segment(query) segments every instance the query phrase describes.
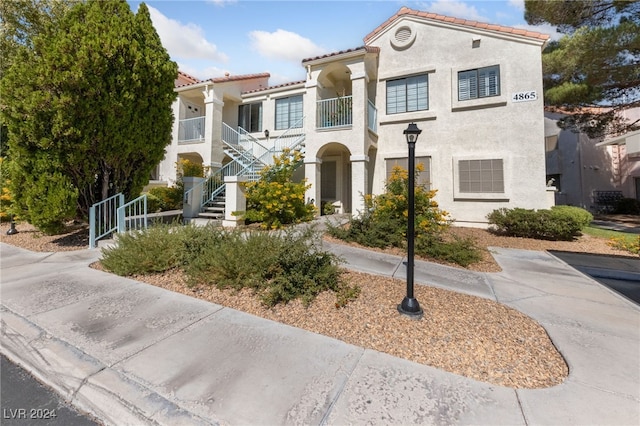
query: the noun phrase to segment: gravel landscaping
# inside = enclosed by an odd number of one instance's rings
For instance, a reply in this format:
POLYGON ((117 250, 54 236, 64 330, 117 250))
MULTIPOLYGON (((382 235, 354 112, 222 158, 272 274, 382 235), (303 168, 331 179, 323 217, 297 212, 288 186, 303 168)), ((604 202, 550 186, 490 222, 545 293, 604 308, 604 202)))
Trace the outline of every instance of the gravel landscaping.
MULTIPOLYGON (((398 315, 396 307, 405 295, 405 281, 359 273, 344 271, 343 278, 353 284, 358 284, 362 290, 359 298, 343 308, 336 308, 334 294, 322 293, 307 309, 298 301, 266 309, 249 291, 222 291, 209 287, 187 287, 181 271, 173 270, 162 274, 135 276, 134 279, 199 298, 255 315, 339 339, 348 343, 376 350, 482 381, 514 388, 543 388, 561 383, 568 374, 567 365, 541 326, 522 313, 490 300, 421 285, 415 287, 416 296, 425 312, 423 320, 417 321, 398 315)), ((495 236, 483 229, 465 228, 452 228, 453 232, 473 236, 484 251, 484 260, 468 269, 485 272, 496 272, 501 270, 486 248, 495 246, 533 250, 558 250, 626 256, 630 254, 609 247, 606 240, 584 235, 573 242, 557 242, 495 236)), ((18 234, 6 236, 8 225, 3 223, 0 227, 0 241, 35 251, 60 251, 84 249, 88 246, 88 231, 81 225, 71 226, 67 234, 52 237, 42 235, 26 224, 17 224, 18 234)))

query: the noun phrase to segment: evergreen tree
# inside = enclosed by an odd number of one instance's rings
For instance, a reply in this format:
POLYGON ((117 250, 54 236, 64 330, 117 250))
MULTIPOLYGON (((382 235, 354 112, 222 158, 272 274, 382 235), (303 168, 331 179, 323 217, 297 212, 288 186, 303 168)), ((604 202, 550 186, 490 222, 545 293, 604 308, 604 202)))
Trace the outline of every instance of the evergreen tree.
POLYGON ((61 18, 19 47, 14 60, 2 78, 3 118, 9 129, 9 155, 13 163, 11 181, 14 204, 21 212, 21 216, 47 232, 56 232, 65 220, 75 216, 85 217, 91 204, 123 191, 128 199, 138 196, 153 169, 162 159, 166 145, 170 143, 173 116, 170 108, 176 96, 173 87, 178 67, 170 59, 151 23, 147 6, 141 3, 137 15, 132 12, 125 0, 104 1, 91 0, 75 5, 61 18))
POLYGON ((545 102, 549 105, 559 107, 574 112, 560 123, 565 127, 575 126, 594 137, 619 133, 640 128, 640 122, 625 120, 622 111, 640 106, 640 1, 602 0, 526 0, 525 5, 525 18, 529 24, 549 23, 558 27, 558 31, 565 34, 559 41, 551 42, 543 53, 543 66, 545 93, 545 102))

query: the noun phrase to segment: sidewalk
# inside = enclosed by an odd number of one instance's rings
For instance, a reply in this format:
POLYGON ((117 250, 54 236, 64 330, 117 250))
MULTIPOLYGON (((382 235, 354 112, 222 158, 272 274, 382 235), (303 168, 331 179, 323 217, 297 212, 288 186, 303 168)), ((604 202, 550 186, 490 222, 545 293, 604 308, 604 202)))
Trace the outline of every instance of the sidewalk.
MULTIPOLYGON (((511 425, 568 424, 640 425, 640 308, 547 253, 497 248, 492 251, 504 272, 485 275, 416 260, 415 281, 496 300, 525 313, 543 325, 569 365, 570 373, 565 383, 548 389, 516 390, 477 381, 271 321, 87 267, 100 256, 99 249, 56 253, 34 253, 0 243, 2 320, 1 351, 81 408, 112 425, 286 424, 404 424, 507 424, 511 425)), ((343 256, 351 269, 404 278, 403 258, 327 243, 329 249, 343 256)))

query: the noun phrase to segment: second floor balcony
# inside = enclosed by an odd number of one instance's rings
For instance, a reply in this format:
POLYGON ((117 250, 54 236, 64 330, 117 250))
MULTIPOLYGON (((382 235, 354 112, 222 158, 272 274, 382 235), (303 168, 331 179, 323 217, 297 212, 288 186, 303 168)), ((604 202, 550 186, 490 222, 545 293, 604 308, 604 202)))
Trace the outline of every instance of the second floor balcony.
MULTIPOLYGON (((352 96, 345 96, 335 98, 316 101, 316 128, 324 130, 327 129, 342 129, 353 125, 353 100, 352 96)), ((366 120, 368 128, 375 133, 377 133, 377 110, 374 104, 369 99, 367 102, 367 111, 362 113, 366 113, 366 120)))
POLYGON ((181 144, 204 142, 205 128, 205 116, 200 117, 185 119, 179 121, 178 138, 178 143, 181 144))
POLYGON ((316 127, 319 129, 324 129, 351 126, 353 123, 353 101, 352 96, 343 96, 343 97, 321 100, 317 101, 316 108, 316 127))

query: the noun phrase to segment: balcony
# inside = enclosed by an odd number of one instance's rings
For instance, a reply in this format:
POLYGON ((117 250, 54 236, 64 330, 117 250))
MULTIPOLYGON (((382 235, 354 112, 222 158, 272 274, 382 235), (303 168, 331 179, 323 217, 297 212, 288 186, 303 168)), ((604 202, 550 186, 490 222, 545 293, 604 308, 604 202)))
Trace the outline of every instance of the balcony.
POLYGON ((199 143, 204 142, 205 116, 181 120, 179 121, 178 142, 180 144, 184 144, 199 143))
POLYGON ((338 128, 353 125, 352 109, 353 103, 352 96, 345 96, 336 98, 317 101, 316 116, 316 127, 319 129, 325 129, 338 128))

